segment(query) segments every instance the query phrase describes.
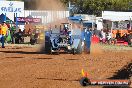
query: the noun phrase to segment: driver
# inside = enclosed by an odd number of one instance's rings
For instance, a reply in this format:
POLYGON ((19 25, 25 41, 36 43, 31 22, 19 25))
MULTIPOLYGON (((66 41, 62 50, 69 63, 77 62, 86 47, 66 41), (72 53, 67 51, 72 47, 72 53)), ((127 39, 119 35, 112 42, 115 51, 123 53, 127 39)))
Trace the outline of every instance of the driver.
POLYGON ((68 25, 66 23, 64 26, 64 33, 65 35, 68 34, 68 25))

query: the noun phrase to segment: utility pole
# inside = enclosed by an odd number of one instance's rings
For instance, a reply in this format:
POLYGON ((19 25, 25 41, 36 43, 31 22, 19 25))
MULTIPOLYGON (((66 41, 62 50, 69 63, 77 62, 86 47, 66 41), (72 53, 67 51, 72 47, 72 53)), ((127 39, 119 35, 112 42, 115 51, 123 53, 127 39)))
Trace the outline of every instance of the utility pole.
POLYGON ((70 16, 73 16, 74 12, 73 8, 74 8, 73 4, 70 4, 73 2, 70 0, 69 1, 68 5, 69 11, 70 16))
POLYGON ((83 0, 80 0, 80 11, 79 11, 82 15, 83 11, 82 12, 83 9, 83 0))
POLYGON ((71 1, 69 0, 68 6, 70 11, 71 5, 71 1))
POLYGON ((129 27, 131 31, 131 15, 130 17, 130 27, 129 27))
POLYGON ((69 0, 68 5, 69 14, 71 15, 71 1, 69 0))

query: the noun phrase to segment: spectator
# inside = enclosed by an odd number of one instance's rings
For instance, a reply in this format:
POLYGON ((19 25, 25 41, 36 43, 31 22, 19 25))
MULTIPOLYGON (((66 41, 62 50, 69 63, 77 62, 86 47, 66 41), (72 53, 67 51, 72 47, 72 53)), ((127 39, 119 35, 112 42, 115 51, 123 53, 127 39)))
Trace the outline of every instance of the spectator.
POLYGON ((102 44, 102 33, 103 29, 101 29, 99 40, 102 44))
POLYGON ((23 37, 23 33, 20 28, 18 34, 18 39, 19 43, 22 43, 23 40, 22 35, 23 37))
POLYGON ((95 34, 93 34, 92 37, 92 43, 95 44, 99 43, 99 41, 100 41, 98 36, 95 34))
POLYGON ((34 38, 35 36, 35 42, 38 44, 39 32, 38 28, 37 30, 36 28, 34 32, 35 32, 34 38))
POLYGON ((0 36, 2 34, 1 31, 1 27, 2 25, 0 23, 0 36))
POLYGON ((128 42, 128 35, 126 33, 122 36, 124 41, 124 42, 128 42))
POLYGON ((109 45, 112 37, 111 29, 107 34, 106 41, 107 39, 107 43, 109 43, 109 45))
POLYGON ((102 39, 102 43, 105 43, 106 41, 106 34, 102 29, 101 31, 102 39))
POLYGON ((2 38, 2 34, 1 27, 2 25, 0 23, 0 42, 2 38))
POLYGON ((34 29, 31 34, 30 39, 31 46, 32 44, 33 46, 36 42, 37 44, 37 38, 38 36, 36 34, 36 30, 34 29))
POLYGON ((96 24, 93 30, 93 33, 92 34, 96 35, 99 39, 101 36, 101 31, 96 29, 98 28, 97 27, 96 24))
POLYGON ((15 43, 18 43, 19 44, 23 42, 23 37, 22 39, 23 33, 20 28, 17 33, 14 34, 15 38, 15 43))
POLYGON ((1 26, 1 36, 2 34, 1 40, 2 44, 2 48, 5 48, 4 44, 5 42, 5 37, 7 33, 8 28, 5 22, 3 22, 1 26))
POLYGON ((11 37, 11 41, 13 45, 15 42, 15 40, 14 35, 16 30, 15 26, 12 26, 10 29, 11 37))

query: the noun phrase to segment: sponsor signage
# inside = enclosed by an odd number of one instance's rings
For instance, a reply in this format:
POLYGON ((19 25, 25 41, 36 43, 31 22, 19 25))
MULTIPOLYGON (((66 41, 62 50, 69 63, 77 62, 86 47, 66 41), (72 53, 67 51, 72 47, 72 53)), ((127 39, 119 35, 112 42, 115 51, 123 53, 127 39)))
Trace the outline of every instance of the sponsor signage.
POLYGON ((0 12, 5 13, 22 13, 24 10, 24 2, 16 1, 0 1, 0 12))
POLYGON ((18 21, 17 22, 23 23, 27 22, 34 23, 41 23, 42 22, 41 18, 32 18, 22 17, 18 17, 14 19, 18 21))

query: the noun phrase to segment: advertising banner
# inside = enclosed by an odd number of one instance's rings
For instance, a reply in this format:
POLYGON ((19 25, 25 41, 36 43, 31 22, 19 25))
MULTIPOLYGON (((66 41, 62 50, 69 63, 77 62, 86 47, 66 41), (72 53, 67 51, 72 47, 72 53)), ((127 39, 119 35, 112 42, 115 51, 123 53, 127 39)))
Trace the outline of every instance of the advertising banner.
POLYGON ((24 10, 24 2, 16 1, 0 1, 0 12, 5 13, 22 13, 24 10))
POLYGON ((17 17, 16 19, 15 17, 15 22, 17 19, 17 22, 22 23, 28 22, 33 23, 42 23, 42 22, 41 18, 33 18, 21 17, 17 17))

